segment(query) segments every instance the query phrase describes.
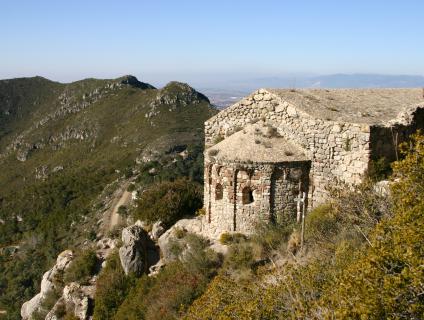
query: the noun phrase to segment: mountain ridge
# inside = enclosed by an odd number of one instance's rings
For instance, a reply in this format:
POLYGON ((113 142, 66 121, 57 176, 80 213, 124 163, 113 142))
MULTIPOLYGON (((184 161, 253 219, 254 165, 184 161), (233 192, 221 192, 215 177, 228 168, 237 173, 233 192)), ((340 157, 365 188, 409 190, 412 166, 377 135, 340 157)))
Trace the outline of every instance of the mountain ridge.
POLYGON ((0 271, 0 310, 7 310, 13 319, 18 317, 21 304, 39 290, 40 279, 58 253, 67 248, 82 245, 88 239, 95 240, 98 233, 97 223, 107 206, 109 194, 119 188, 122 181, 140 171, 149 179, 170 179, 184 172, 184 176, 192 175, 197 180, 203 176, 200 166, 203 162, 203 122, 217 112, 206 97, 187 85, 171 83, 166 89, 157 89, 129 75, 111 80, 87 79, 67 84, 57 83, 41 77, 23 78, 0 81, 0 197, 0 271), (146 166, 155 166, 155 176, 143 171, 146 166), (183 150, 184 157, 178 154, 183 150))

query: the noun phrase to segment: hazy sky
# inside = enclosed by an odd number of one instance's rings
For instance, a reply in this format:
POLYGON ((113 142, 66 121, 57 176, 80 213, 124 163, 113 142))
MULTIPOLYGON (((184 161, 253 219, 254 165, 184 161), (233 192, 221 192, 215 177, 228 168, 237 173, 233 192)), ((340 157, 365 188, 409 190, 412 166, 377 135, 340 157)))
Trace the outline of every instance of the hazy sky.
POLYGON ((83 0, 0 0, 0 78, 40 75, 59 81, 68 81, 89 77, 115 77, 125 74, 132 74, 147 82, 159 83, 171 80, 195 81, 205 79, 269 76, 297 73, 318 74, 341 73, 371 73, 424 75, 424 0, 387 0, 289 1, 173 0, 127 1, 83 0))

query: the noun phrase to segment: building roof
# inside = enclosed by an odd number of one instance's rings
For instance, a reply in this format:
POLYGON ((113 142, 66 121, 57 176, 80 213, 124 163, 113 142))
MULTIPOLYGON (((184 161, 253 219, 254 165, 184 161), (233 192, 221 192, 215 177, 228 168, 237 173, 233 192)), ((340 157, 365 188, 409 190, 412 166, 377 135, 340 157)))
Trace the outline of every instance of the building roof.
POLYGON ((293 105, 298 109, 307 113, 316 118, 328 120, 357 123, 378 124, 386 124, 390 122, 402 121, 405 113, 409 114, 414 111, 419 106, 424 107, 423 89, 419 88, 413 89, 267 89, 267 91, 276 95, 293 105))
POLYGON ((233 134, 222 141, 206 150, 206 155, 217 159, 218 160, 247 162, 264 163, 290 162, 295 161, 305 161, 309 160, 306 156, 304 150, 299 146, 289 141, 278 135, 275 128, 264 126, 260 124, 247 125, 244 129, 233 134))

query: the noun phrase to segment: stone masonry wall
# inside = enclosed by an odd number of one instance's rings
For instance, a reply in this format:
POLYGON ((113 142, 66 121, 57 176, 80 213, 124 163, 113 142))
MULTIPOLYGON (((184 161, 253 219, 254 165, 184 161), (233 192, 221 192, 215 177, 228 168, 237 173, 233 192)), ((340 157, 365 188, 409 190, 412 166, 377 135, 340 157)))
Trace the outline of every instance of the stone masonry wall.
POLYGON ((206 158, 205 165, 204 204, 207 213, 203 219, 203 232, 214 238, 218 237, 222 232, 235 232, 252 233, 260 220, 268 221, 272 220, 285 221, 293 220, 296 215, 296 205, 293 199, 299 195, 299 185, 302 191, 308 189, 309 162, 293 162, 273 164, 237 163, 220 162, 206 158), (245 190, 251 190, 253 195, 253 203, 242 203, 246 196, 245 190), (217 189, 222 188, 222 199, 217 199, 217 189))
POLYGON ((217 138, 229 136, 240 128, 259 120, 276 127, 280 135, 302 146, 311 161, 309 201, 313 206, 324 201, 327 196, 326 186, 339 181, 351 184, 359 183, 367 170, 370 157, 370 126, 365 124, 342 123, 328 120, 316 119, 298 109, 293 105, 283 100, 278 96, 261 89, 205 122, 205 140, 206 146, 213 145, 217 138))
POLYGON ((275 166, 271 179, 271 196, 270 200, 271 216, 275 218, 276 222, 283 224, 295 221, 297 210, 297 204, 294 199, 304 192, 307 193, 309 186, 309 177, 310 163, 294 163, 285 164, 284 166, 280 165, 275 166))

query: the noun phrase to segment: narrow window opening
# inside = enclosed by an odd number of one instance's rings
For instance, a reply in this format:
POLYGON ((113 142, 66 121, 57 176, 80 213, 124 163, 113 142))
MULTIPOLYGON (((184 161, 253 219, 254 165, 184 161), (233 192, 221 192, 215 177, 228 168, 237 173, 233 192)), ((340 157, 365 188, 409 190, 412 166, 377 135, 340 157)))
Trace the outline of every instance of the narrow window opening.
POLYGON ((223 198, 223 189, 222 185, 218 183, 215 188, 215 200, 222 200, 223 198))
POLYGON ((253 191, 249 187, 245 187, 242 192, 242 203, 245 204, 249 204, 253 202, 254 202, 253 191))

